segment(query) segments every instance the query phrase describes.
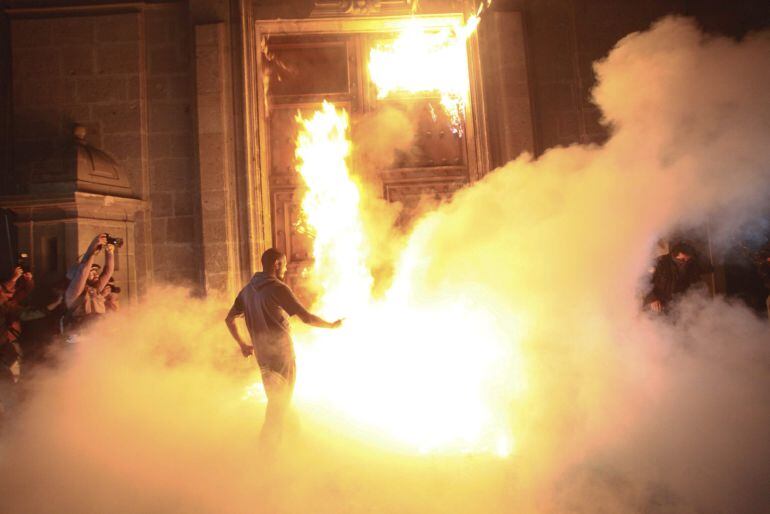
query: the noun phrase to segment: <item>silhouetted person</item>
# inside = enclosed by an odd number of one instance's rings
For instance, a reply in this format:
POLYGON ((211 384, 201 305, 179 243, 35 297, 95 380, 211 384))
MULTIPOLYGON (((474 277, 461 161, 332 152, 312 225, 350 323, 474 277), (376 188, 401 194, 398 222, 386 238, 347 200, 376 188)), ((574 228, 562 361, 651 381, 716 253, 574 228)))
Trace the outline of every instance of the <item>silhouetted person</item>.
POLYGON ((277 249, 271 248, 264 252, 261 258, 263 271, 256 273, 248 284, 239 293, 225 320, 228 329, 246 357, 254 353, 259 365, 268 401, 263 428, 260 437, 263 448, 273 448, 280 441, 284 419, 292 396, 296 376, 295 355, 290 332, 289 317, 296 315, 306 324, 324 328, 338 328, 343 321, 328 322, 309 312, 298 300, 288 286, 282 281, 286 273, 287 261, 285 255, 277 249), (249 346, 240 336, 234 319, 243 315, 253 344, 249 346))
POLYGON ((21 322, 23 314, 27 308, 28 298, 34 287, 33 274, 24 271, 21 266, 17 266, 9 279, 0 284, 0 381, 5 392, 1 394, 6 397, 5 404, 8 405, 14 402, 8 399, 13 397, 10 391, 15 391, 14 385, 18 375, 10 371, 13 368, 18 370, 22 355, 20 340, 22 329, 21 322), (14 380, 8 381, 9 376, 14 380))
POLYGON ((669 253, 658 258, 652 278, 651 290, 645 298, 644 303, 645 307, 658 313, 667 311, 672 301, 683 294, 709 270, 701 264, 694 248, 689 244, 680 242, 674 245, 669 253))
POLYGON ((30 371, 37 365, 43 362, 48 358, 51 345, 59 340, 60 332, 60 320, 66 313, 64 295, 69 283, 65 278, 51 285, 47 292, 39 296, 34 305, 22 312, 22 335, 21 342, 24 358, 22 364, 22 377, 30 371))
POLYGON ((17 377, 13 370, 14 366, 19 360, 21 356, 21 351, 18 343, 18 339, 20 335, 20 322, 8 316, 0 316, 0 425, 2 425, 3 418, 13 411, 18 401, 18 388, 16 383, 17 377))

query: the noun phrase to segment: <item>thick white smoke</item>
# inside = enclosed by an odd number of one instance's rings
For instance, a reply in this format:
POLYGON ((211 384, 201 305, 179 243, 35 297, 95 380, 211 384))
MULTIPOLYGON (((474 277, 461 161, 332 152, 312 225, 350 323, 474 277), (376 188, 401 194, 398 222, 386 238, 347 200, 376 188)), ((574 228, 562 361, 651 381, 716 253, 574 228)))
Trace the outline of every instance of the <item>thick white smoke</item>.
MULTIPOLYGON (((253 365, 240 359, 221 322, 228 306, 226 299, 196 300, 175 289, 155 289, 142 304, 101 325, 65 359, 66 365, 40 379, 14 429, 2 435, 0 495, 6 512, 294 512, 741 513, 768 512, 770 491, 770 327, 743 307, 695 292, 681 304, 676 323, 639 314, 639 299, 654 242, 673 228, 709 225, 716 241, 763 209, 770 198, 770 32, 755 34, 740 42, 705 36, 687 19, 667 18, 648 31, 628 36, 596 67, 599 80, 594 96, 613 132, 605 145, 552 149, 536 161, 525 156, 497 170, 418 223, 405 249, 420 262, 402 276, 422 298, 461 294, 499 320, 517 319, 518 332, 509 336, 519 346, 526 389, 515 394, 502 393, 495 405, 509 416, 515 447, 512 457, 394 455, 375 444, 365 445, 354 428, 302 413, 284 455, 276 461, 259 460, 256 437, 262 408, 241 395, 255 376, 253 365)), ((423 379, 428 381, 437 362, 425 362, 423 379)), ((299 375, 314 363, 299 361, 299 375)), ((363 357, 360 366, 377 366, 363 357)))

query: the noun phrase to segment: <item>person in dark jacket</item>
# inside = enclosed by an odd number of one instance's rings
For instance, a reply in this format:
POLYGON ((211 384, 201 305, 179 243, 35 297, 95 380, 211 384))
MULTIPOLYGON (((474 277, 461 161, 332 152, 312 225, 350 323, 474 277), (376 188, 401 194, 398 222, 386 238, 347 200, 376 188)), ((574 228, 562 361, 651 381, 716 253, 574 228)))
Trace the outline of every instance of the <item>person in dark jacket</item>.
POLYGON ((658 258, 651 281, 651 289, 644 299, 645 307, 656 313, 667 312, 672 301, 683 294, 700 279, 703 274, 709 271, 699 260, 695 249, 687 243, 679 242, 672 246, 669 253, 658 258))
POLYGON ((289 317, 296 315, 306 324, 323 328, 338 328, 343 321, 328 322, 311 313, 301 304, 287 284, 283 282, 287 266, 286 255, 274 248, 269 248, 261 257, 263 271, 256 273, 247 285, 241 290, 227 316, 225 322, 232 336, 238 344, 244 357, 255 355, 260 368, 263 384, 268 400, 263 427, 260 436, 261 442, 268 447, 275 447, 280 441, 284 418, 293 393, 296 374, 294 350, 290 332, 289 317), (241 337, 234 320, 244 315, 252 345, 247 344, 241 337))

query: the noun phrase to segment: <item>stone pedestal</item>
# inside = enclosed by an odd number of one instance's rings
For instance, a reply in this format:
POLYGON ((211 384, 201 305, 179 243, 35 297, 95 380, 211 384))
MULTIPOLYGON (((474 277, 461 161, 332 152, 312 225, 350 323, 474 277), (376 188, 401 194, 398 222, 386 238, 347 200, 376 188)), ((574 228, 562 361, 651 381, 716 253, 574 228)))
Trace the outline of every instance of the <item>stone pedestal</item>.
MULTIPOLYGON (((136 213, 145 208, 144 202, 136 199, 75 191, 64 194, 6 197, 0 197, 0 205, 13 211, 17 217, 19 251, 29 252, 33 271, 39 285, 49 284, 63 276, 68 268, 83 254, 94 237, 102 231, 124 239, 124 245, 116 251, 115 281, 123 290, 123 298, 134 299, 137 295, 134 243, 134 222, 136 213)), ((102 264, 98 257, 96 263, 102 264)))
POLYGON ((124 245, 116 251, 115 283, 123 289, 122 295, 129 300, 137 297, 137 286, 134 224, 137 214, 147 208, 146 202, 133 197, 122 168, 109 154, 88 144, 84 127, 78 126, 74 130, 75 139, 67 158, 61 165, 61 171, 55 181, 38 181, 30 184, 31 194, 0 197, 0 207, 15 212, 18 235, 18 250, 29 253, 33 272, 39 285, 44 286, 62 278, 70 266, 77 262, 95 236, 103 232, 124 239, 124 245))

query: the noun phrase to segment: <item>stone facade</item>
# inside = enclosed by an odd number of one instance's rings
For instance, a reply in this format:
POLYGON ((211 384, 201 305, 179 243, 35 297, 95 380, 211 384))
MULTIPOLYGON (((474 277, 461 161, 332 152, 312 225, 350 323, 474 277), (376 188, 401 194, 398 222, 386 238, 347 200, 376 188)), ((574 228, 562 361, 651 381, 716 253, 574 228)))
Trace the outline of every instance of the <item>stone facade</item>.
POLYGON ((151 237, 147 245, 147 258, 151 263, 148 267, 156 280, 195 285, 201 285, 201 249, 199 203, 199 184, 194 147, 195 73, 192 50, 193 36, 190 27, 189 12, 185 5, 174 4, 158 9, 147 9, 144 14, 147 46, 146 90, 148 111, 148 144, 150 219, 151 237))
POLYGON ((739 37, 751 30, 769 27, 770 23, 770 9, 762 1, 724 2, 717 0, 656 0, 634 1, 592 0, 548 0, 509 2, 502 0, 497 4, 516 4, 525 12, 529 57, 529 63, 534 99, 534 116, 538 154, 551 146, 604 141, 607 134, 599 122, 599 113, 591 102, 590 92, 594 84, 592 63, 606 55, 618 40, 631 32, 643 30, 660 17, 672 14, 694 17, 707 31, 739 37))
MULTIPOLYGON (((90 143, 114 157, 124 170, 131 196, 142 206, 132 219, 134 274, 139 293, 151 282, 168 281, 200 288, 232 290, 257 267, 259 252, 272 242, 270 184, 264 170, 260 170, 258 107, 255 22, 271 18, 368 17, 384 14, 353 9, 359 3, 323 1, 192 0, 188 2, 114 3, 96 0, 56 1, 6 0, 0 19, 0 180, 0 207, 16 205, 36 189, 31 185, 60 182, 74 124, 86 126, 90 143)), ((474 157, 475 178, 524 151, 538 154, 558 144, 601 142, 607 134, 590 99, 593 77, 591 63, 606 54, 621 36, 644 28, 664 14, 677 13, 696 17, 707 30, 739 36, 749 30, 770 25, 770 13, 763 1, 728 3, 718 0, 650 0, 636 3, 604 0, 496 0, 471 47, 479 66, 473 71, 474 97, 485 99, 476 105, 480 154, 474 157)), ((448 13, 473 10, 472 0, 420 0, 423 12, 448 13)), ((412 1, 373 2, 392 15, 407 12, 412 1)))
POLYGON ((194 285, 200 284, 200 245, 197 198, 198 185, 193 146, 193 92, 188 14, 184 4, 170 4, 151 9, 141 5, 39 9, 9 9, 12 97, 12 132, 9 138, 12 155, 2 194, 21 195, 31 192, 29 184, 59 182, 74 124, 82 124, 87 128, 90 143, 112 155, 124 168, 130 187, 130 195, 147 202, 148 209, 138 212, 136 219, 136 277, 140 288, 154 279, 194 285))

